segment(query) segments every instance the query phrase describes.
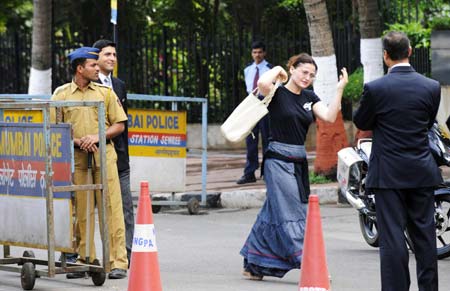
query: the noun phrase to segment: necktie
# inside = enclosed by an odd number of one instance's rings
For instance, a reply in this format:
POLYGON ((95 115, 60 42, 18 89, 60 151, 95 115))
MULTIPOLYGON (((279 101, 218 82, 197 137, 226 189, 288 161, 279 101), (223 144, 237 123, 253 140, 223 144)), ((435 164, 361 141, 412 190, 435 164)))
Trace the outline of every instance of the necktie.
POLYGON ((256 65, 256 70, 253 82, 253 88, 254 90, 257 86, 257 84, 259 77, 259 69, 256 65))
POLYGON ((103 82, 104 85, 111 87, 111 83, 109 77, 105 77, 104 81, 103 82))

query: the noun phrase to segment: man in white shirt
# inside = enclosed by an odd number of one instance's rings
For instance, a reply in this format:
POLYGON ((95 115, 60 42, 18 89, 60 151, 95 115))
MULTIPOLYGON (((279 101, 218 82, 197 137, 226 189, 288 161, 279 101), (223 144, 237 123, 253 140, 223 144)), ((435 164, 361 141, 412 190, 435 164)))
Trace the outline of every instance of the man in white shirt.
MULTIPOLYGON (((241 184, 256 182, 255 172, 259 167, 258 147, 259 141, 259 133, 261 133, 262 143, 262 151, 264 152, 268 145, 269 131, 268 118, 266 116, 257 123, 252 132, 246 139, 247 154, 246 159, 246 164, 243 175, 236 183, 241 184)), ((252 51, 251 51, 253 62, 244 69, 245 82, 247 93, 250 94, 257 86, 258 79, 266 72, 272 68, 272 65, 268 63, 265 59, 266 52, 264 43, 260 41, 256 41, 252 43, 252 51)), ((258 97, 262 99, 262 95, 258 97)))

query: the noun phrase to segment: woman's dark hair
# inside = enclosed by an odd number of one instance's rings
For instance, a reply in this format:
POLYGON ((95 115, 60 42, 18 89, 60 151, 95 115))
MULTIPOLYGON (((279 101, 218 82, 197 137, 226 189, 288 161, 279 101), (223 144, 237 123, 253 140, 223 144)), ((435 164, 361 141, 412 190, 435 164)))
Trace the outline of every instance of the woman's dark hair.
POLYGON ((78 58, 74 60, 73 61, 72 63, 71 61, 70 72, 73 76, 76 72, 78 65, 84 66, 85 62, 86 62, 86 58, 78 58))
POLYGON ((383 37, 382 44, 383 44, 383 48, 389 56, 393 61, 400 60, 408 58, 409 54, 410 41, 405 33, 397 31, 391 31, 383 37))
POLYGON ((292 56, 288 61, 287 66, 288 70, 291 66, 295 68, 296 68, 301 64, 308 64, 306 63, 313 64, 315 67, 317 72, 318 68, 318 67, 316 63, 312 57, 309 54, 305 53, 300 53, 300 54, 292 56))

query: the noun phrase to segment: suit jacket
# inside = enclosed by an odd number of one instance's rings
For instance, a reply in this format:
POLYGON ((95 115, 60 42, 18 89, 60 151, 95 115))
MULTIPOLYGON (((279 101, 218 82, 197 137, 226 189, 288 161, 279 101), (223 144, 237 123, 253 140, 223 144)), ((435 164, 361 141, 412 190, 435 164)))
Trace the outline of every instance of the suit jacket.
POLYGON ((360 130, 373 130, 373 141, 368 173, 366 180, 366 188, 404 189, 434 186, 443 181, 437 165, 431 154, 428 141, 428 131, 436 117, 440 100, 440 86, 438 82, 418 74, 411 66, 400 66, 394 68, 386 75, 365 85, 359 108, 354 112, 353 121, 360 130))
MULTIPOLYGON (((125 126, 125 130, 119 135, 113 138, 114 146, 118 157, 117 161, 118 171, 120 172, 129 169, 129 162, 128 139, 128 124, 126 121, 125 126)), ((115 92, 119 99, 126 114, 127 114, 127 99, 126 86, 124 82, 118 78, 112 77, 112 81, 113 91, 115 92)), ((97 82, 102 83, 100 79, 97 82)))

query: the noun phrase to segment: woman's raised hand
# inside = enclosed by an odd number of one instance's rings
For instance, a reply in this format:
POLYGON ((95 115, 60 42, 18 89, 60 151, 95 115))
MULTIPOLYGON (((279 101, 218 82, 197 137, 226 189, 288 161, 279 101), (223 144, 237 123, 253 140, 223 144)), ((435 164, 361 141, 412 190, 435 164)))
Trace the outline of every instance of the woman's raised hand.
POLYGON ((341 69, 341 73, 342 73, 339 77, 339 81, 337 87, 339 89, 343 90, 347 84, 348 82, 348 74, 346 69, 345 67, 341 69))
POLYGON ((288 78, 287 72, 283 69, 282 68, 278 76, 277 77, 277 81, 279 81, 283 83, 287 82, 288 78))

